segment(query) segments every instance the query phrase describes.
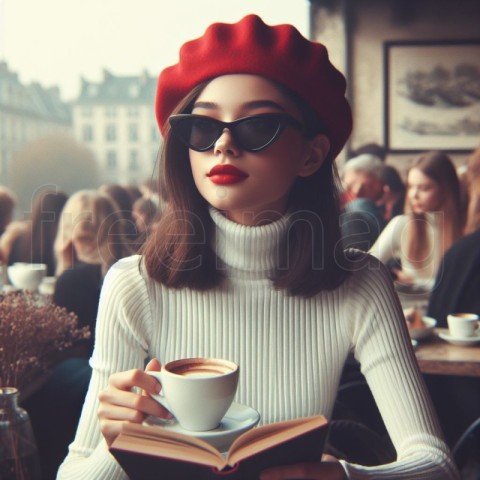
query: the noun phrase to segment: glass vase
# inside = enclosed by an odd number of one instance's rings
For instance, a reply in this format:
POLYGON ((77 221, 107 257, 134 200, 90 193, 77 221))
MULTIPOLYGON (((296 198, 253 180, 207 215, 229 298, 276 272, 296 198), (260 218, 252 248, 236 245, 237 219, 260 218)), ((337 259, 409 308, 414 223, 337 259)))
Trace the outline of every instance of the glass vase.
POLYGON ((7 387, 0 387, 0 479, 5 480, 41 480, 40 464, 37 447, 35 440, 28 413, 23 409, 18 406, 19 391, 15 388, 7 387))

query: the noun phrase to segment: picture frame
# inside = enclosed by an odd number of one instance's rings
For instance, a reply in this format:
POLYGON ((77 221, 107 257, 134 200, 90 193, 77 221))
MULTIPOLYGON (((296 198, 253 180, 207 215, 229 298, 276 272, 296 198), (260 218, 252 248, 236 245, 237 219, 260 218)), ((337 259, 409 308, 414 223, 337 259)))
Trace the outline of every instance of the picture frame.
POLYGON ((384 41, 385 121, 385 146, 389 152, 417 152, 429 150, 443 150, 453 154, 471 151, 480 146, 480 39, 456 41, 384 41))

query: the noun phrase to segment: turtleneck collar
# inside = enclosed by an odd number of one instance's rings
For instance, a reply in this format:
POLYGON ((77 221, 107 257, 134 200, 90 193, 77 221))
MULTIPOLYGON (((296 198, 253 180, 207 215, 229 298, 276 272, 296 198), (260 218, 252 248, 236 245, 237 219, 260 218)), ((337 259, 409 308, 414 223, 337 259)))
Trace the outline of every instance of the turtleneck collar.
POLYGON ((285 215, 275 222, 260 226, 247 226, 236 223, 228 219, 220 212, 214 208, 210 208, 210 215, 216 227, 215 232, 215 251, 219 259, 228 267, 235 270, 266 273, 267 275, 274 272, 279 262, 279 243, 286 233, 289 223, 289 214, 285 215))

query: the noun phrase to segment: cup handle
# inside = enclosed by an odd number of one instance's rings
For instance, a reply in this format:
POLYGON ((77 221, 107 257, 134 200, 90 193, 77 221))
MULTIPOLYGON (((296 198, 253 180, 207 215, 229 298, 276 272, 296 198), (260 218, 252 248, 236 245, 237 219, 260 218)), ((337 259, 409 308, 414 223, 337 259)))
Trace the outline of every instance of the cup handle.
MULTIPOLYGON (((171 419, 162 418, 150 416, 149 418, 149 422, 158 425, 162 426, 169 425, 176 423, 176 419, 173 415, 171 419)), ((159 403, 170 412, 171 412, 166 399, 163 393, 162 389, 159 394, 148 394, 159 403)), ((146 373, 155 378, 161 384, 161 372, 155 371, 146 371, 146 373)))
MULTIPOLYGON (((170 411, 170 409, 168 405, 168 403, 164 395, 163 390, 161 390, 159 394, 153 394, 149 393, 149 395, 162 405, 165 408, 170 411)), ((161 370, 160 372, 156 371, 146 371, 145 373, 150 374, 148 375, 153 376, 161 385, 161 370)))

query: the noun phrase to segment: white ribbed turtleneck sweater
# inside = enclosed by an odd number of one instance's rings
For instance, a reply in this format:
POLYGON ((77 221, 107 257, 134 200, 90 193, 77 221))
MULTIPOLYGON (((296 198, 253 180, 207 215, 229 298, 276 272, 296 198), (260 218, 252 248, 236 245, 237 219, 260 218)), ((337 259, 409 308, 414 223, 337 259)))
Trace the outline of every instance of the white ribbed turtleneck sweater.
POLYGON ((231 359, 240 365, 241 374, 236 401, 251 406, 260 412, 263 423, 316 414, 331 415, 345 359, 353 351, 371 388, 398 454, 398 462, 374 468, 343 464, 351 478, 443 479, 457 477, 447 449, 440 437, 439 430, 418 371, 399 303, 387 274, 380 263, 371 258, 361 264, 342 286, 331 292, 323 292, 311 298, 289 296, 272 288, 269 278, 277 263, 276 246, 288 227, 288 217, 262 227, 250 227, 232 223, 215 210, 210 210, 216 229, 216 252, 226 277, 221 288, 203 292, 186 289, 172 290, 154 282, 141 270, 141 256, 134 256, 121 260, 107 273, 100 301, 95 348, 91 362, 93 373, 77 434, 59 474, 58 479, 102 480, 126 478, 108 451, 100 432, 97 416, 98 394, 105 386, 111 373, 142 367, 147 357, 156 357, 163 363, 182 357, 210 356, 231 359))

